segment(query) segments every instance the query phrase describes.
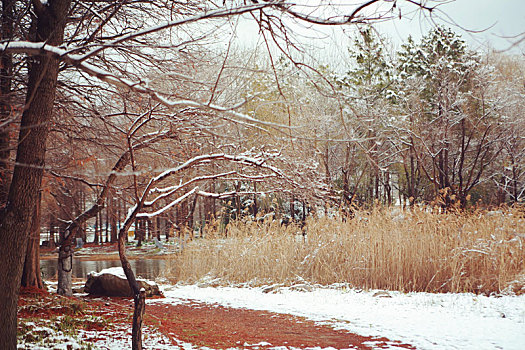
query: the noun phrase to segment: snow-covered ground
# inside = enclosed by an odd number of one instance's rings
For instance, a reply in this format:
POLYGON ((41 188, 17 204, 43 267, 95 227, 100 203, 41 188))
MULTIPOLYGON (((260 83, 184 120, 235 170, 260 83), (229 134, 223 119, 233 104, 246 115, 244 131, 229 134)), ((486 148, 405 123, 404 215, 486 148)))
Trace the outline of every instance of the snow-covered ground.
MULTIPOLYGON (((378 291, 364 291, 349 288, 343 285, 328 287, 313 287, 309 285, 296 285, 291 287, 273 286, 255 288, 213 287, 202 287, 195 285, 163 285, 162 289, 166 297, 162 299, 149 299, 146 303, 186 303, 190 300, 229 307, 268 311, 295 315, 365 336, 380 337, 413 345, 418 349, 499 349, 520 350, 525 349, 525 295, 517 296, 507 295, 486 297, 467 293, 452 294, 409 293, 378 291)), ((131 347, 131 325, 125 325, 126 331, 117 338, 106 332, 81 331, 83 339, 90 338, 92 348, 114 350, 131 347)), ((177 346, 171 345, 169 340, 156 330, 144 327, 144 345, 146 349, 193 349, 197 347, 180 341, 177 346)), ((57 339, 64 336, 50 331, 61 345, 53 348, 60 349, 81 349, 81 344, 69 337, 57 339)), ((122 267, 104 270, 116 274, 121 274, 122 267)), ((19 349, 27 349, 26 344, 19 344, 19 349)), ((30 349, 45 349, 46 347, 34 347, 30 349)), ((390 343, 391 348, 396 348, 394 343, 390 343)), ((39 330, 31 326, 33 332, 39 330)))
POLYGON ((292 288, 276 288, 268 292, 269 288, 240 288, 224 287, 218 288, 190 286, 164 286, 164 292, 167 298, 147 301, 158 303, 182 303, 189 299, 207 303, 213 303, 236 308, 243 308, 293 314, 319 322, 326 323, 365 336, 379 336, 412 344, 419 349, 525 349, 525 295, 517 296, 488 297, 469 294, 438 294, 365 291, 341 288, 317 288, 307 291, 299 291, 292 288))

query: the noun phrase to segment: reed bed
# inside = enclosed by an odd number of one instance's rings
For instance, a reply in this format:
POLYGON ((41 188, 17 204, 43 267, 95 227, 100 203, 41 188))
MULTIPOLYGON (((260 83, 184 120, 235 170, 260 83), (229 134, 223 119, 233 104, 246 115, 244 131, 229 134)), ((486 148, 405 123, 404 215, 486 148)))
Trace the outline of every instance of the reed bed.
POLYGON ((183 251, 170 261, 166 276, 173 282, 193 283, 213 280, 219 284, 234 284, 263 285, 279 283, 290 284, 301 282, 324 285, 344 283, 357 288, 428 292, 470 292, 487 294, 506 292, 523 293, 525 278, 525 221, 523 212, 516 210, 462 214, 433 214, 423 210, 403 211, 388 209, 376 209, 371 212, 357 212, 352 219, 344 220, 326 217, 310 218, 306 224, 304 237, 300 228, 292 225, 284 227, 275 222, 235 222, 228 225, 226 238, 218 229, 209 229, 204 238, 193 241, 183 251))

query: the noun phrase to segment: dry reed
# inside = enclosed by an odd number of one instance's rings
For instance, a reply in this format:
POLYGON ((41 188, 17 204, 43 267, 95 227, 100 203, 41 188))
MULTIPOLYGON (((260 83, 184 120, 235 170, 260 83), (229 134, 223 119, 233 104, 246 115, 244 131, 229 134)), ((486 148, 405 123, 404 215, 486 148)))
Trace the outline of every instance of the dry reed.
POLYGON ((235 222, 228 226, 227 237, 221 237, 217 229, 208 230, 205 238, 192 242, 184 251, 171 261, 168 276, 172 281, 194 283, 204 279, 214 279, 222 284, 246 283, 252 285, 261 285, 277 283, 290 284, 299 281, 324 285, 336 283, 346 283, 357 288, 397 290, 401 291, 499 293, 512 286, 515 292, 523 292, 523 284, 515 284, 525 273, 525 220, 518 210, 464 214, 433 214, 422 210, 406 211, 377 209, 369 213, 358 212, 353 219, 343 221, 336 218, 322 217, 308 220, 306 227, 307 236, 303 237, 299 228, 293 225, 284 227, 275 222, 235 222))

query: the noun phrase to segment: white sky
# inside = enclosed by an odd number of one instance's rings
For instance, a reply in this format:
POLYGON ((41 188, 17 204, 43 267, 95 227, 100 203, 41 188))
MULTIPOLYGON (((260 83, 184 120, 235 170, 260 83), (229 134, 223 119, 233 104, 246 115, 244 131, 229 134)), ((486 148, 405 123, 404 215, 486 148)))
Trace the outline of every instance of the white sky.
MULTIPOLYGON (((486 51, 490 48, 525 55, 525 40, 518 46, 512 47, 512 43, 516 42, 519 35, 525 33, 525 0, 436 0, 428 3, 434 5, 438 2, 442 2, 433 16, 437 24, 442 24, 460 34, 473 50, 486 51)), ((310 49, 311 55, 328 63, 334 68, 348 57, 347 47, 353 42, 355 26, 322 26, 314 28, 290 24, 297 35, 297 40, 308 45, 313 45, 310 49), (315 37, 324 39, 314 39, 315 37)), ((379 32, 392 40, 394 47, 398 47, 410 34, 417 41, 421 36, 426 34, 432 26, 432 21, 426 11, 419 11, 414 5, 410 5, 405 1, 399 0, 396 11, 401 10, 402 19, 397 18, 399 12, 393 12, 396 18, 375 25, 379 32)), ((258 40, 258 27, 243 20, 239 24, 236 31, 241 46, 254 47, 264 45, 258 40)), ((345 4, 358 3, 362 4, 364 0, 333 0, 320 3, 339 2, 345 4)), ((353 6, 338 9, 343 13, 351 11, 353 6)), ((318 2, 321 0, 295 0, 304 3, 318 2)), ((392 3, 382 2, 382 6, 390 7, 392 3)))
MULTIPOLYGON (((484 48, 488 43, 494 48, 500 50, 508 49, 513 41, 511 37, 525 33, 525 0, 457 0, 442 4, 439 9, 445 13, 438 13, 440 23, 449 22, 454 31, 460 33, 473 49, 484 48), (464 30, 475 31, 484 31, 480 33, 469 32, 464 30)), ((394 21, 388 24, 381 25, 381 31, 390 36, 396 41, 406 38, 410 32, 415 38, 428 31, 428 19, 421 20, 417 15, 411 20, 407 19, 394 21)), ((521 52, 525 52, 525 45, 521 45, 521 52)))

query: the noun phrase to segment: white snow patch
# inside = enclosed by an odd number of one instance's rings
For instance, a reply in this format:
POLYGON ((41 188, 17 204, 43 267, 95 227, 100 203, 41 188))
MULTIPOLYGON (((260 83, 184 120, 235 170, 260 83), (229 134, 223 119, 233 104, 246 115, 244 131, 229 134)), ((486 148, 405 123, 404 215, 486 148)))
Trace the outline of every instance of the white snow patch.
MULTIPOLYGON (((115 338, 114 331, 86 331, 80 330, 79 332, 85 340, 86 338, 97 339, 91 342, 95 349, 105 349, 112 350, 131 349, 131 326, 126 332, 118 338, 115 338)), ((171 350, 180 348, 185 349, 193 349, 192 345, 177 340, 178 346, 172 345, 169 339, 158 332, 148 327, 143 327, 142 331, 143 333, 143 347, 146 349, 171 350)))
POLYGON ((441 294, 388 292, 391 298, 380 298, 372 296, 378 291, 367 291, 320 288, 316 288, 311 292, 303 292, 282 288, 275 293, 262 293, 263 288, 234 288, 230 287, 218 288, 190 286, 164 287, 165 299, 148 300, 147 303, 180 303, 189 299, 207 303, 214 303, 230 307, 260 310, 297 315, 365 336, 379 336, 408 343, 420 349, 523 349, 525 342, 525 296, 512 296, 490 297, 467 294, 441 294))
POLYGON ((103 274, 111 274, 119 277, 126 278, 124 271, 122 267, 110 267, 112 268, 107 268, 102 270, 98 272, 95 272, 93 271, 88 274, 91 275, 95 277, 99 276, 103 274))

